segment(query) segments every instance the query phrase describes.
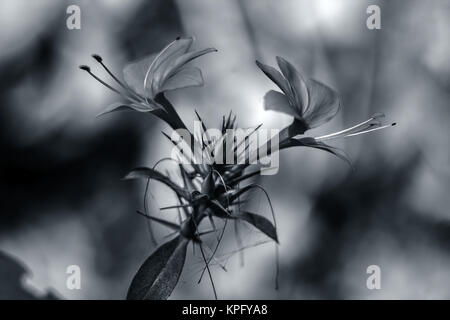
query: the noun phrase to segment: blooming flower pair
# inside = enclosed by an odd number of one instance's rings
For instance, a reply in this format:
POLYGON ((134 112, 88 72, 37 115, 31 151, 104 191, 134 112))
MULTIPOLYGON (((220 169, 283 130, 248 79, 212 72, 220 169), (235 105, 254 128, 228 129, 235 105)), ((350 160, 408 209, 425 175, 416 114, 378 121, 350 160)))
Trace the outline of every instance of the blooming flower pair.
MULTIPOLYGON (((220 261, 215 255, 225 231, 228 221, 250 224, 278 245, 278 237, 274 212, 267 192, 258 184, 239 185, 260 172, 246 172, 250 162, 243 164, 224 164, 213 161, 205 165, 197 165, 194 160, 190 166, 180 163, 177 169, 181 179, 174 180, 154 168, 165 158, 159 161, 153 168, 143 167, 134 169, 124 178, 156 180, 172 189, 179 203, 159 210, 178 210, 179 223, 152 216, 146 209, 146 194, 144 198, 144 212, 138 211, 150 221, 161 224, 172 231, 171 236, 176 236, 162 245, 145 261, 137 272, 130 286, 127 299, 166 299, 176 286, 185 262, 186 252, 188 244, 199 247, 205 263, 199 282, 206 270, 210 278, 216 298, 217 296, 209 265, 212 260, 221 267, 220 261), (248 192, 255 189, 262 190, 267 197, 272 216, 271 221, 262 215, 249 212, 244 208, 248 192), (208 258, 205 253, 208 246, 204 244, 203 237, 212 233, 217 236, 217 244, 208 258), (209 221, 213 229, 201 231, 203 221, 209 221), (221 229, 216 227, 217 220, 224 223, 221 229)), ((191 52, 193 38, 178 38, 157 54, 127 65, 123 70, 123 81, 119 80, 105 65, 99 54, 92 57, 102 66, 119 87, 113 86, 92 73, 91 68, 85 65, 79 67, 109 89, 121 95, 124 101, 109 106, 103 113, 125 110, 150 113, 160 118, 174 129, 188 129, 164 93, 178 89, 203 85, 203 77, 200 69, 188 65, 189 62, 208 53, 216 51, 213 47, 191 52)), ((338 93, 324 84, 312 79, 304 79, 294 66, 284 59, 277 56, 277 61, 280 71, 267 65, 257 62, 258 67, 277 85, 281 92, 272 90, 264 95, 264 109, 284 113, 293 117, 293 122, 281 131, 279 138, 279 149, 300 146, 316 148, 330 152, 345 160, 349 160, 342 151, 325 144, 324 141, 342 137, 349 137, 385 128, 391 125, 382 126, 379 120, 383 115, 375 114, 367 120, 354 126, 338 132, 317 137, 303 136, 306 131, 328 122, 337 114, 341 106, 338 93)), ((207 133, 206 125, 197 113, 198 118, 201 123, 201 137, 197 137, 188 130, 192 137, 202 144, 201 156, 205 152, 215 159, 216 149, 223 148, 231 152, 237 158, 247 153, 238 150, 240 143, 229 143, 225 138, 225 131, 236 128, 236 118, 230 114, 227 120, 222 121, 222 136, 211 144, 205 143, 202 137, 207 133)), ((260 127, 259 125, 244 138, 245 143, 260 127)), ((199 155, 194 152, 191 156, 196 159, 199 155)), ((235 227, 236 238, 241 239, 235 227)), ((256 155, 260 154, 258 149, 256 155)))

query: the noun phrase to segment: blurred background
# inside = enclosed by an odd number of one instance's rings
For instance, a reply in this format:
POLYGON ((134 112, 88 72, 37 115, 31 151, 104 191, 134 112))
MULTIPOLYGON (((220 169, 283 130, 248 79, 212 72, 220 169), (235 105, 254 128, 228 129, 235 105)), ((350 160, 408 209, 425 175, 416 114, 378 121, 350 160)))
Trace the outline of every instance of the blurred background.
MULTIPOLYGON (((262 110, 262 96, 275 86, 254 66, 255 58, 273 66, 277 55, 287 58, 307 76, 320 80, 340 92, 344 108, 333 121, 310 133, 324 134, 345 128, 364 120, 377 111, 385 113, 398 126, 376 133, 332 142, 346 151, 356 165, 352 172, 345 163, 327 153, 300 147, 281 153, 279 174, 255 179, 268 190, 277 215, 280 244, 280 290, 274 290, 274 245, 256 243, 254 230, 243 227, 245 255, 231 254, 237 247, 231 232, 218 254, 229 256, 226 272, 217 267, 211 268, 220 299, 450 299, 450 125, 450 40, 450 1, 440 0, 425 1, 297 0, 141 0, 53 1, 0 0, 0 138, 1 142, 0 261, 0 298, 124 299, 131 279, 142 262, 155 248, 149 240, 146 222, 134 212, 142 207, 144 183, 119 180, 135 166, 153 166, 158 159, 169 156, 171 147, 159 132, 168 126, 148 115, 121 112, 99 118, 95 116, 108 104, 121 99, 77 68, 81 64, 89 64, 94 72, 106 77, 90 55, 97 52, 118 76, 126 63, 160 50, 178 36, 196 36, 196 48, 213 46, 219 50, 194 62, 202 68, 206 82, 204 88, 191 88, 170 93, 170 98, 188 125, 193 122, 196 108, 210 127, 218 127, 222 116, 233 109, 241 127, 263 124, 266 128, 282 128, 290 122, 290 117, 262 110), (381 7, 381 30, 366 29, 366 8, 372 3, 381 7), (81 8, 81 30, 66 29, 66 8, 73 3, 81 8), (66 267, 74 264, 81 267, 81 291, 66 288, 66 267), (368 290, 366 284, 368 265, 381 267, 381 290, 368 290)), ((201 260, 189 250, 187 266, 171 298, 184 299, 213 299, 208 278, 197 284, 201 260)), ((150 206, 156 215, 159 206, 173 204, 169 190, 155 182, 151 186, 150 206)), ((269 214, 264 195, 254 193, 254 205, 269 214)))

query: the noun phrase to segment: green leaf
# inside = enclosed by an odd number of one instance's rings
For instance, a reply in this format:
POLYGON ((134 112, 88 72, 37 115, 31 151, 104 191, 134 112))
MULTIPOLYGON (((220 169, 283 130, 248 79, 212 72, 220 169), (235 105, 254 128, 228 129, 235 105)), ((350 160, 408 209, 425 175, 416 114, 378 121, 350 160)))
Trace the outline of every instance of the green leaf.
POLYGON ((225 209, 220 203, 220 202, 216 200, 213 200, 208 202, 208 208, 212 211, 213 215, 222 218, 227 218, 231 216, 230 212, 225 209))
POLYGON ((260 215, 245 211, 242 211, 237 214, 232 216, 232 218, 236 219, 240 219, 245 221, 252 225, 259 230, 272 239, 278 243, 278 238, 276 229, 272 223, 267 219, 264 217, 260 215))
POLYGON ((127 296, 127 300, 164 300, 168 298, 174 289, 179 279, 185 262, 187 245, 189 241, 185 238, 179 236, 159 247, 141 266, 134 277, 129 288, 127 296))
POLYGON ((179 196, 187 200, 191 199, 190 198, 190 193, 185 190, 178 185, 163 174, 155 170, 148 168, 144 167, 140 167, 133 170, 123 178, 126 179, 137 179, 141 178, 146 179, 151 179, 159 181, 165 184, 175 192, 179 196))

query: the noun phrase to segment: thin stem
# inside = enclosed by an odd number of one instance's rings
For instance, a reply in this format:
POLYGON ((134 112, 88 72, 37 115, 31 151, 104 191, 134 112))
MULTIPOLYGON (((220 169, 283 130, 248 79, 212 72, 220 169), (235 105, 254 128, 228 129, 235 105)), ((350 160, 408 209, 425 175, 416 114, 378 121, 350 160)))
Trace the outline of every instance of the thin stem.
POLYGON ((220 236, 216 246, 211 256, 202 272, 202 273, 198 281, 198 283, 200 283, 202 279, 204 273, 206 268, 208 268, 208 272, 209 270, 208 266, 211 261, 215 255, 221 242, 227 225, 228 219, 226 219, 220 236))
MULTIPOLYGON (((214 283, 211 272, 209 267, 209 263, 206 258, 203 248, 202 244, 200 241, 199 245, 202 256, 205 263, 205 268, 207 269, 212 286, 214 294, 215 300, 218 300, 216 289, 214 283)), ((192 220, 194 224, 196 231, 197 236, 199 234, 198 227, 197 223, 193 217, 192 220)), ((213 254, 212 257, 214 256, 213 254)))

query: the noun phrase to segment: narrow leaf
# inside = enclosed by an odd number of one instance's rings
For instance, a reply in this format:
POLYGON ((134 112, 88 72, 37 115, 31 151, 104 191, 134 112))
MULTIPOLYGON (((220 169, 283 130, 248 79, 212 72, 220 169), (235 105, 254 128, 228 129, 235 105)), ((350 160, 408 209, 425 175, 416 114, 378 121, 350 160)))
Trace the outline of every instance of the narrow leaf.
POLYGON ((254 226, 256 228, 272 239, 278 243, 278 239, 276 229, 272 223, 267 219, 264 217, 260 215, 245 211, 242 211, 237 214, 232 216, 234 217, 232 218, 243 220, 254 226))
POLYGON ((225 209, 217 200, 213 200, 208 202, 208 208, 212 211, 213 215, 214 215, 221 218, 227 218, 231 216, 230 212, 225 209))
POLYGON ((129 288, 127 296, 127 300, 164 300, 168 298, 174 289, 179 279, 185 262, 188 239, 179 236, 159 247, 142 265, 134 277, 129 288))
POLYGON ((185 190, 178 185, 163 174, 155 170, 144 167, 140 167, 142 168, 137 168, 133 170, 123 178, 126 179, 136 179, 140 178, 151 179, 159 181, 165 184, 173 190, 176 194, 185 199, 190 199, 190 193, 185 190))

